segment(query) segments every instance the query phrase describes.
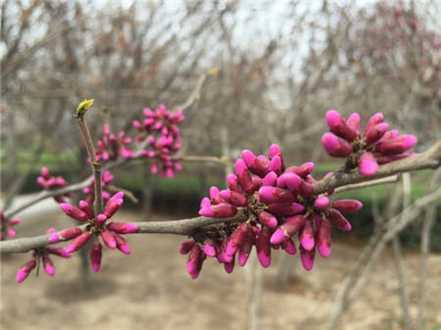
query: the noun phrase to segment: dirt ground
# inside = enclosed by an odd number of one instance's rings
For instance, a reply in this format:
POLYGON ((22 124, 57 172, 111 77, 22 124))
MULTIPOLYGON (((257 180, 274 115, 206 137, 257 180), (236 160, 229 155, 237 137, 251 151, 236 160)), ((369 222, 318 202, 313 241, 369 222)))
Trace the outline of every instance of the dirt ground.
MULTIPOLYGON (((125 256, 116 251, 105 250, 103 271, 98 274, 91 274, 88 287, 83 286, 80 275, 80 257, 74 257, 70 260, 56 258, 57 274, 54 278, 49 278, 42 272, 38 278, 32 275, 21 285, 15 284, 16 269, 27 260, 28 256, 20 255, 4 258, 1 263, 1 329, 76 329, 180 329, 206 330, 247 329, 247 270, 240 268, 230 275, 225 274, 222 267, 212 260, 206 263, 199 279, 191 280, 185 270, 185 257, 178 254, 176 250, 181 237, 154 235, 134 235, 129 239, 133 255, 125 256)), ((264 280, 263 303, 260 315, 263 329, 300 329, 304 330, 324 328, 335 293, 344 275, 351 267, 363 245, 337 242, 334 246, 332 258, 318 261, 313 271, 308 273, 299 269, 299 257, 292 257, 292 267, 298 270, 285 289, 275 289, 278 255, 273 260, 275 266, 263 271, 264 280)), ((360 297, 345 314, 340 330, 384 329, 400 329, 400 314, 396 275, 390 254, 386 252, 381 261, 376 267, 360 297)), ((430 277, 427 281, 429 295, 427 312, 430 322, 429 329, 441 329, 441 255, 432 255, 430 259, 430 277)), ((406 252, 405 264, 408 271, 412 313, 416 314, 418 255, 406 252)), ((41 223, 22 228, 24 236, 41 232, 41 223)), ((140 217, 132 213, 125 213, 122 218, 129 220, 140 217)), ((57 219, 59 228, 65 226, 66 221, 57 219)), ((49 222, 51 217, 43 219, 49 222)))

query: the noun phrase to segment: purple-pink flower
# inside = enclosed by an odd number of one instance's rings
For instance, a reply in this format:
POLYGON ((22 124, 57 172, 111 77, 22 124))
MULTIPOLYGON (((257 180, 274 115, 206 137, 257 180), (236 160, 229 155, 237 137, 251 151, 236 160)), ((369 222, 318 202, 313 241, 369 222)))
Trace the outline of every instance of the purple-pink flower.
MULTIPOLYGON (((45 166, 40 169, 40 174, 37 178, 37 184, 42 188, 45 190, 52 190, 59 189, 64 187, 68 184, 66 180, 61 176, 51 176, 47 167, 45 166)), ((65 195, 60 196, 56 196, 55 195, 54 200, 58 202, 63 202, 68 195, 69 194, 65 194, 65 195)))
POLYGON ((122 130, 117 133, 112 133, 109 124, 103 124, 103 132, 101 138, 97 142, 96 157, 98 161, 105 162, 117 160, 120 157, 124 159, 130 159, 134 157, 134 153, 132 145, 133 139, 129 136, 122 130))
POLYGON ((370 117, 364 130, 360 130, 360 115, 357 113, 353 113, 346 119, 338 112, 334 110, 329 110, 326 115, 326 119, 330 132, 325 133, 322 137, 321 141, 324 148, 328 154, 334 157, 347 158, 346 166, 346 170, 351 170, 358 167, 359 173, 364 176, 373 176, 378 170, 380 165, 410 156, 413 152, 412 150, 418 141, 414 135, 406 134, 400 134, 396 129, 390 129, 389 124, 384 121, 384 117, 382 113, 376 113, 370 117))

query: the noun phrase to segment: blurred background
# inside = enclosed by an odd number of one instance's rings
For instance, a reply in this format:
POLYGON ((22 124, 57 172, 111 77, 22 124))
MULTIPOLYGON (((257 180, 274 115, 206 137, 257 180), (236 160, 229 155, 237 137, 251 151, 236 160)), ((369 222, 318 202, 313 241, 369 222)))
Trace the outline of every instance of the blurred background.
MULTIPOLYGON (((419 136, 417 151, 423 151, 441 137, 441 1, 305 0, 290 1, 212 0, 91 1, 3 0, 1 4, 0 45, 1 95, 1 194, 3 205, 18 205, 40 191, 36 181, 41 165, 75 183, 90 174, 72 111, 83 98, 95 98, 95 111, 88 119, 95 136, 99 136, 103 122, 109 122, 114 130, 130 127, 131 120, 140 116, 144 107, 165 104, 172 109, 184 103, 197 88, 199 97, 185 111, 183 156, 237 156, 244 147, 263 153, 272 142, 281 144, 289 165, 311 160, 317 163, 317 177, 342 165, 324 153, 319 141, 325 129, 324 114, 331 107, 346 115, 357 110, 365 118, 380 110, 394 127, 419 136)), ((364 201, 363 213, 351 218, 355 230, 348 235, 336 235, 332 258, 318 261, 312 273, 302 271, 298 259, 275 255, 271 269, 262 271, 253 264, 228 276, 214 263, 206 264, 199 280, 192 281, 185 272, 185 258, 176 252, 180 237, 152 235, 132 238, 133 254, 130 258, 107 252, 102 274, 90 274, 82 265, 81 258, 57 262, 58 276, 53 279, 31 277, 22 287, 13 282, 16 268, 27 260, 20 254, 1 259, 1 324, 3 329, 374 329, 441 329, 441 282, 441 201, 428 209, 375 257, 363 259, 387 220, 400 213, 404 203, 418 199, 437 187, 440 174, 428 171, 397 179, 397 183, 339 194, 364 201), (340 294, 343 286, 351 292, 344 304, 340 294), (370 268, 361 276, 358 272, 368 261, 370 268)), ((171 180, 150 175, 147 165, 131 164, 114 171, 116 184, 135 193, 139 203, 128 203, 122 215, 129 220, 182 218, 196 216, 200 199, 211 185, 223 186, 225 170, 220 164, 184 163, 184 170, 171 180)), ((53 202, 44 202, 22 213, 23 223, 17 228, 19 237, 40 234, 51 226, 62 228, 70 224, 53 202)))

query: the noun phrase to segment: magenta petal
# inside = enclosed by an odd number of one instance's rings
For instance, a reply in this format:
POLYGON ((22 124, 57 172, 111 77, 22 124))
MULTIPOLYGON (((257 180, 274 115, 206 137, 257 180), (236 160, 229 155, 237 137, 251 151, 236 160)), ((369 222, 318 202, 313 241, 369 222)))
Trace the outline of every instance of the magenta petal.
POLYGON ((16 279, 17 283, 21 283, 28 277, 32 270, 36 267, 37 263, 35 259, 32 259, 26 263, 21 267, 19 269, 16 274, 16 279))
POLYGON ((321 142, 324 148, 329 155, 336 157, 345 157, 349 156, 352 152, 352 147, 349 143, 333 134, 328 132, 323 135, 321 139, 321 142))
POLYGON ((362 202, 359 201, 354 199, 343 199, 341 200, 337 200, 332 202, 332 207, 344 213, 355 213, 359 211, 363 206, 362 202))
POLYGON ((317 197, 314 203, 315 208, 316 208, 320 210, 324 210, 329 207, 330 203, 330 201, 328 197, 326 196, 320 195, 322 196, 317 197))
POLYGON ((45 254, 42 258, 44 271, 50 276, 54 276, 56 272, 55 266, 49 256, 45 254))
POLYGON ((313 249, 314 249, 315 243, 313 229, 311 225, 311 221, 307 220, 309 221, 306 221, 302 231, 299 239, 302 246, 305 250, 309 251, 313 249))
POLYGON ((300 253, 302 265, 304 269, 308 271, 312 270, 314 263, 315 251, 314 249, 310 251, 305 250, 301 245, 300 247, 300 253))
POLYGON ((259 261, 262 266, 262 267, 266 268, 270 266, 271 264, 271 251, 270 238, 270 234, 267 228, 265 227, 264 227, 259 234, 257 238, 256 243, 257 256, 259 261))
POLYGON ((331 225, 328 219, 324 218, 325 219, 321 219, 318 230, 317 238, 317 242, 319 254, 323 257, 327 257, 331 255, 331 225))

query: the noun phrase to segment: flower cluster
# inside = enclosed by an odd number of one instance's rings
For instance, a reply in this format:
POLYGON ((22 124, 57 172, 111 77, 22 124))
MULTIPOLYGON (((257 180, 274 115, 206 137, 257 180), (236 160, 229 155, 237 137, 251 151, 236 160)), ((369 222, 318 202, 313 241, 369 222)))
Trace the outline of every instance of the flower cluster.
POLYGON ((7 238, 12 238, 16 237, 16 231, 13 227, 18 224, 22 222, 19 218, 11 219, 10 220, 5 217, 4 213, 1 209, 0 211, 0 240, 3 240, 7 238))
POLYGON ((306 270, 312 270, 316 248, 321 256, 326 257, 330 255, 331 225, 341 230, 348 231, 352 226, 342 213, 358 212, 362 205, 359 201, 349 200, 331 201, 327 194, 315 195, 313 189, 314 180, 311 174, 315 166, 311 161, 299 166, 285 167, 281 149, 275 143, 269 147, 267 155, 256 155, 249 150, 242 151, 241 156, 235 163, 234 173, 227 176, 227 189, 221 191, 216 187, 211 187, 209 196, 202 199, 199 214, 206 217, 221 218, 235 217, 212 230, 209 229, 194 233, 192 239, 182 242, 179 250, 183 254, 188 254, 187 269, 192 278, 197 278, 207 257, 215 257, 219 263, 223 264, 227 273, 232 272, 237 254, 239 266, 245 266, 254 245, 260 264, 264 267, 271 266, 271 249, 280 249, 291 255, 296 255, 297 249, 293 237, 297 233, 302 264, 306 270))
MULTIPOLYGON (((54 276, 56 272, 55 266, 50 256, 51 255, 55 255, 64 258, 68 258, 71 256, 65 252, 62 248, 56 247, 45 247, 47 248, 35 249, 32 254, 32 258, 30 260, 20 267, 16 274, 16 279, 17 283, 22 283, 30 274, 36 267, 38 274, 39 265, 42 264, 43 268, 47 275, 54 276)), ((54 232, 54 229, 49 229, 48 233, 54 232)))
POLYGON ((140 153, 141 157, 152 159, 154 160, 150 167, 151 174, 160 174, 161 176, 172 177, 183 168, 181 163, 171 157, 179 151, 182 146, 182 139, 180 130, 178 126, 184 119, 184 114, 180 111, 173 112, 167 109, 165 105, 160 105, 153 110, 148 108, 144 108, 144 121, 136 120, 132 122, 133 126, 138 132, 137 141, 145 146, 140 153))
MULTIPOLYGON (((101 268, 102 246, 101 242, 110 249, 117 249, 126 254, 130 254, 130 249, 128 244, 122 234, 136 233, 138 230, 138 225, 131 223, 118 223, 110 220, 113 215, 119 210, 123 203, 124 196, 123 192, 118 192, 109 198, 102 213, 96 215, 93 209, 91 201, 80 200, 78 207, 65 203, 61 203, 60 206, 64 213, 73 219, 81 223, 87 224, 83 231, 75 226, 75 233, 69 232, 69 238, 73 240, 64 248, 65 252, 70 255, 82 248, 88 241, 93 240, 90 255, 92 270, 98 272, 101 268)), ((55 243, 66 237, 63 232, 54 232, 49 239, 50 243, 55 243)))
POLYGON ((334 157, 347 158, 346 170, 351 170, 358 167, 359 173, 364 176, 373 176, 378 170, 379 164, 383 164, 407 157, 412 154, 412 149, 416 144, 417 140, 414 135, 405 134, 401 135, 396 129, 390 129, 389 124, 384 121, 384 117, 382 113, 377 113, 371 116, 363 133, 360 129, 360 115, 357 113, 352 113, 346 120, 338 111, 331 110, 326 113, 326 118, 330 131, 323 135, 321 141, 324 148, 328 154, 334 157))
POLYGON ((103 124, 103 133, 101 137, 97 142, 97 146, 96 155, 97 160, 102 162, 113 161, 120 157, 124 159, 130 159, 134 157, 134 151, 129 147, 132 143, 133 139, 129 136, 122 130, 116 134, 111 132, 109 124, 103 124))
MULTIPOLYGON (((51 176, 47 167, 45 166, 40 169, 40 174, 37 178, 37 184, 42 188, 45 190, 53 190, 62 188, 66 186, 67 185, 67 181, 61 176, 51 176)), ((54 197, 55 201, 59 202, 63 202, 65 197, 67 197, 67 195, 63 195, 65 196, 56 196, 54 197)))

